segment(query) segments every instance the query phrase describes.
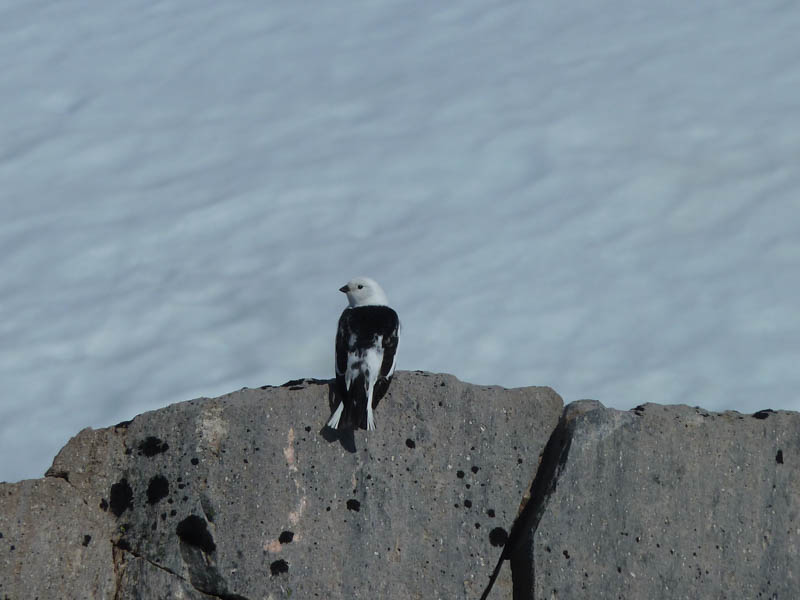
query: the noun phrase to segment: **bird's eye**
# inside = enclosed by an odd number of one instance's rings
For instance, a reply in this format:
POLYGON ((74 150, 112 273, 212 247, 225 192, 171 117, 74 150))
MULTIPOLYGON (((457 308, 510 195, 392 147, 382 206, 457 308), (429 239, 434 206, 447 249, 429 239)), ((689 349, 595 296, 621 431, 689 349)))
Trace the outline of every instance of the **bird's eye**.
POLYGON ((363 289, 363 285, 359 284, 358 287, 358 289, 363 289))

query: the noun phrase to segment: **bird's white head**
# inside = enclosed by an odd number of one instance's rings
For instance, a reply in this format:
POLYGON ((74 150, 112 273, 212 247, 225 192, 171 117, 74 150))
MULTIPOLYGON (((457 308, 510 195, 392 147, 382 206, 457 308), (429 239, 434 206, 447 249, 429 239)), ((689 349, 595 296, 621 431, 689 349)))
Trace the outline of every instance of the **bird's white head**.
POLYGON ((348 302, 350 307, 356 307, 370 305, 388 305, 388 300, 385 293, 378 283, 372 279, 367 277, 355 277, 339 290, 347 295, 348 302))

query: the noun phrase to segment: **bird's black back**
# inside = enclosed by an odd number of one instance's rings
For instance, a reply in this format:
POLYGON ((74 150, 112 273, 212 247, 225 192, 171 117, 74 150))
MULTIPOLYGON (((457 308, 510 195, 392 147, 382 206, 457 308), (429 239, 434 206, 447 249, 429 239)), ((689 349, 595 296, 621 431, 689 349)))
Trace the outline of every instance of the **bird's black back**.
POLYGON ((357 427, 366 427, 366 400, 364 381, 359 377, 351 383, 350 391, 346 389, 344 378, 350 352, 364 350, 374 345, 379 335, 382 339, 383 358, 379 373, 373 389, 372 405, 374 409, 386 393, 391 382, 390 374, 397 348, 399 329, 399 320, 396 312, 388 306, 370 305, 358 307, 346 308, 339 319, 336 341, 336 352, 337 390, 344 403, 343 421, 351 423, 357 427))

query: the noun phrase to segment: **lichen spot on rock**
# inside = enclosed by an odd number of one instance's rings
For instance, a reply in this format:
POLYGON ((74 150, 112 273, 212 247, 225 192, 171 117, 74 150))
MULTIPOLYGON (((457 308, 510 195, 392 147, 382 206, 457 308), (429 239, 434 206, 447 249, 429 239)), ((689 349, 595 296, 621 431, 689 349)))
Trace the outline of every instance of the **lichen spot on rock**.
POLYGON ((166 452, 169 448, 169 444, 154 436, 149 436, 141 441, 138 446, 139 454, 149 458, 161 453, 166 452))
POLYGON ((213 538, 207 528, 207 524, 205 520, 195 515, 191 515, 184 519, 177 525, 176 532, 181 541, 190 545, 197 547, 207 554, 214 552, 216 548, 213 538))
POLYGON ((124 477, 120 481, 112 485, 110 489, 110 508, 112 512, 116 517, 120 517, 125 510, 133 507, 132 502, 133 492, 129 484, 124 477))
POLYGON ((489 538, 491 545, 496 547, 503 546, 507 543, 508 535, 504 528, 496 527, 489 532, 489 538))
POLYGON ((169 484, 167 479, 162 475, 156 475, 150 479, 147 491, 147 500, 149 504, 154 505, 169 494, 169 484))
POLYGON ((274 577, 288 572, 289 568, 287 561, 283 559, 279 559, 271 563, 270 568, 271 575, 274 577))
POLYGON ((287 544, 292 542, 294 537, 294 532, 290 531, 284 531, 279 535, 279 540, 280 544, 287 544))

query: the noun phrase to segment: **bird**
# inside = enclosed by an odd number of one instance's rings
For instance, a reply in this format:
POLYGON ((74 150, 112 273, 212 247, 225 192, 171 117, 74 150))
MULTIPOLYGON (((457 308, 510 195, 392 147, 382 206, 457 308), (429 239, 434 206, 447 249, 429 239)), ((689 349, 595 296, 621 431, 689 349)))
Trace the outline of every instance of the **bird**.
POLYGON ((379 284, 369 277, 355 277, 338 290, 347 295, 348 306, 343 311, 339 319, 335 343, 335 367, 338 404, 327 425, 335 430, 341 425, 370 430, 375 430, 374 410, 389 388, 395 370, 400 324, 397 313, 390 307, 385 293, 379 284))

